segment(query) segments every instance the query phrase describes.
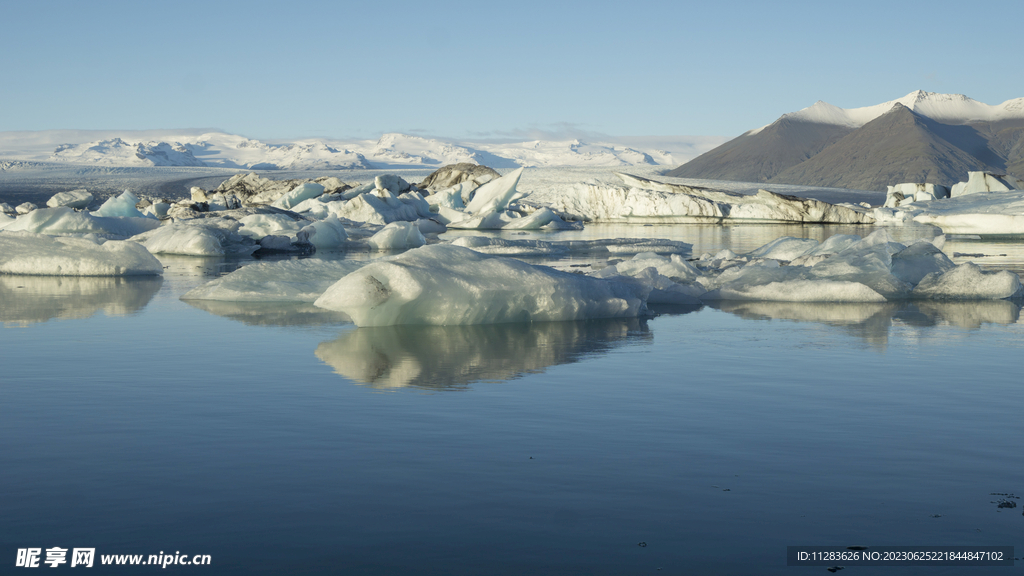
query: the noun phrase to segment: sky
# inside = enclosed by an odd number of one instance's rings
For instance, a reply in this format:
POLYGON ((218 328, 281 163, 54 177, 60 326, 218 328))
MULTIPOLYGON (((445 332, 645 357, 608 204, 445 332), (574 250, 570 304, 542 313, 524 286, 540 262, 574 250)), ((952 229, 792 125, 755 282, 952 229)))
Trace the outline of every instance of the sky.
POLYGON ((557 2, 400 2, 381 0, 354 2, 173 0, 166 2, 0 0, 0 131, 68 129, 99 130, 214 128, 254 138, 375 138, 387 132, 472 140, 648 135, 736 135, 821 100, 846 108, 878 104, 917 90, 965 94, 989 105, 1024 96, 1024 67, 1015 25, 1024 19, 1024 2, 872 2, 683 2, 557 2))

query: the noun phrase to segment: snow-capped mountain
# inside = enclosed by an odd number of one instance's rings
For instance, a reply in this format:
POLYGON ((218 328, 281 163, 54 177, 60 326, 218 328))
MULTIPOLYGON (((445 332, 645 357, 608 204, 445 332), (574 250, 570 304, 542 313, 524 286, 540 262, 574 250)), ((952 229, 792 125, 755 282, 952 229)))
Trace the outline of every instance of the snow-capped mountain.
POLYGON ((121 166, 204 166, 203 162, 194 157, 191 150, 182 144, 165 142, 129 143, 118 137, 109 140, 105 140, 76 145, 72 144, 64 144, 57 147, 49 160, 121 166))
MULTIPOLYGON (((964 124, 972 122, 992 122, 1001 120, 1024 119, 1024 97, 1008 100, 998 105, 990 105, 982 103, 960 94, 946 94, 927 92, 918 90, 898 99, 871 106, 847 109, 840 108, 822 101, 817 102, 811 106, 792 113, 784 114, 781 118, 798 121, 854 127, 862 126, 891 110, 896 104, 900 104, 921 115, 946 124, 964 124)), ((770 124, 750 132, 755 134, 770 124)))
POLYGON ((960 94, 940 94, 917 91, 898 99, 867 107, 842 109, 820 101, 810 107, 783 115, 773 123, 748 132, 668 172, 669 176, 873 190, 884 190, 888 185, 909 182, 953 185, 968 171, 986 171, 1024 176, 1024 98, 1011 99, 998 105, 987 105, 960 94))
POLYGON ((420 168, 467 162, 502 168, 558 166, 602 166, 675 165, 726 141, 721 137, 628 137, 629 146, 622 142, 583 142, 578 140, 511 142, 475 142, 453 141, 394 133, 385 134, 377 140, 306 139, 287 142, 266 142, 228 133, 209 131, 167 131, 165 135, 152 131, 140 133, 110 131, 98 132, 53 131, 26 133, 0 133, 0 159, 59 162, 113 166, 196 166, 264 170, 345 169, 372 168, 420 168))

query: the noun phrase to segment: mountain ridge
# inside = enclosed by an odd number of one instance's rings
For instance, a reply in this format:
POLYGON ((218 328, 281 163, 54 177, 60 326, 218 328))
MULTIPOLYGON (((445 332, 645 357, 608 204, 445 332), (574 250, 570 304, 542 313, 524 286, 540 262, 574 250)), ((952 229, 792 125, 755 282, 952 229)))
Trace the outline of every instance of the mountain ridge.
POLYGON ((722 137, 651 137, 650 146, 635 142, 643 137, 623 137, 631 141, 629 145, 612 140, 583 142, 577 139, 512 142, 471 142, 388 133, 375 140, 304 139, 292 141, 263 141, 223 132, 168 130, 166 140, 159 131, 144 131, 144 138, 135 138, 129 131, 78 131, 78 142, 66 142, 75 136, 76 131, 24 132, 0 133, 0 159, 110 166, 198 166, 243 169, 268 170, 425 168, 467 162, 503 168, 554 166, 616 166, 655 165, 674 166, 703 152, 726 140, 722 137))
POLYGON ((797 112, 784 114, 771 124, 747 132, 666 173, 670 176, 862 189, 884 189, 887 185, 905 182, 917 182, 950 185, 962 179, 967 171, 982 170, 1013 174, 1024 174, 1024 98, 1008 100, 993 107, 958 94, 940 94, 917 91, 896 100, 862 108, 842 109, 820 101, 797 112))

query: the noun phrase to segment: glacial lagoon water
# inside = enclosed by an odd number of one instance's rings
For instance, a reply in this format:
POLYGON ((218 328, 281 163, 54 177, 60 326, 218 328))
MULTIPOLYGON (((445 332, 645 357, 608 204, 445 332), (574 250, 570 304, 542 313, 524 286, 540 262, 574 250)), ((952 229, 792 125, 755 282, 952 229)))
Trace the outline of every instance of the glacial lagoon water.
MULTIPOLYGON (((1024 336, 1019 307, 1011 302, 842 305, 731 303, 697 309, 663 309, 652 319, 522 325, 356 329, 341 316, 308 306, 181 302, 180 294, 246 262, 168 257, 163 279, 73 279, 0 276, 2 375, 0 379, 0 545, 12 569, 18 547, 95 547, 98 554, 210 554, 211 567, 168 566, 167 571, 218 574, 817 574, 826 569, 785 567, 787 545, 1013 545, 1024 552, 1022 506, 999 509, 992 493, 1024 495, 1024 386, 1019 372, 1024 336)), ((591 226, 559 237, 669 237, 695 243, 694 251, 749 250, 781 235, 817 237, 858 231, 848 227, 591 226)), ((954 240, 945 251, 992 254, 993 266, 1021 270, 1024 259, 1014 244, 954 240)), ((858 568, 888 574, 961 574, 964 568, 858 568)), ((94 567, 95 574, 151 573, 155 567, 94 567)), ((894 230, 908 238, 928 230, 894 230)))

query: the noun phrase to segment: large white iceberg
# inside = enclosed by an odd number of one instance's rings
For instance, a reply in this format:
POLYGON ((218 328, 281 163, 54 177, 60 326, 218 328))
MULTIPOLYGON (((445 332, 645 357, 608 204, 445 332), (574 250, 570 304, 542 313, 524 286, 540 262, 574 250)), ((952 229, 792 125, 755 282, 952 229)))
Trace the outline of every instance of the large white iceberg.
POLYGON ((151 218, 123 217, 101 217, 85 212, 77 212, 69 207, 62 207, 39 209, 19 217, 3 226, 4 231, 22 231, 55 235, 77 235, 94 234, 107 237, 126 238, 159 227, 161 221, 151 218))
POLYGON ((287 260, 250 264, 196 288, 182 296, 181 300, 205 300, 255 302, 313 302, 338 280, 365 265, 366 261, 344 260, 325 260, 311 258, 299 260, 287 260))
POLYGON ((162 274, 162 265, 146 248, 132 241, 105 241, 92 237, 75 238, 69 237, 54 237, 26 232, 14 233, 5 231, 0 234, 0 274, 15 274, 67 276, 118 276, 162 274))
POLYGON ((728 220, 742 220, 772 222, 834 223, 874 223, 874 217, 867 209, 858 206, 830 204, 822 201, 779 194, 766 190, 759 190, 756 194, 745 195, 727 191, 657 182, 624 174, 619 174, 626 187, 620 187, 598 184, 578 183, 560 189, 557 195, 543 198, 543 204, 575 220, 592 221, 640 221, 717 223, 728 220))
POLYGON ((412 250, 397 256, 379 260, 343 278, 331 287, 314 303, 318 306, 343 312, 350 316, 357 326, 378 326, 406 324, 461 325, 511 322, 575 320, 588 318, 635 317, 646 312, 647 288, 637 283, 611 281, 559 271, 543 266, 533 266, 514 259, 485 255, 465 248, 448 245, 433 245, 412 250))
POLYGON ((304 201, 315 198, 323 194, 325 189, 323 185, 313 182, 307 182, 297 186, 292 190, 286 193, 272 203, 272 206, 283 209, 290 209, 304 201))
POLYGON ((197 219, 178 223, 172 223, 134 237, 132 239, 142 244, 153 254, 172 254, 196 256, 247 255, 259 248, 255 242, 238 234, 238 223, 223 221, 219 219, 197 219))
POLYGON ((94 200, 94 196, 85 189, 77 189, 71 191, 58 193, 51 197, 47 202, 47 206, 52 208, 62 206, 66 206, 70 208, 76 208, 80 209, 88 207, 94 200))
POLYGON ((109 198, 92 214, 101 217, 145 218, 145 215, 137 209, 137 204, 141 201, 138 197, 129 191, 126 191, 118 196, 109 198))
POLYGON ((1004 192, 1012 190, 1024 190, 1024 181, 1010 175, 995 174, 982 171, 969 171, 967 182, 959 182, 952 187, 949 196, 953 198, 973 194, 995 192, 1004 192))

